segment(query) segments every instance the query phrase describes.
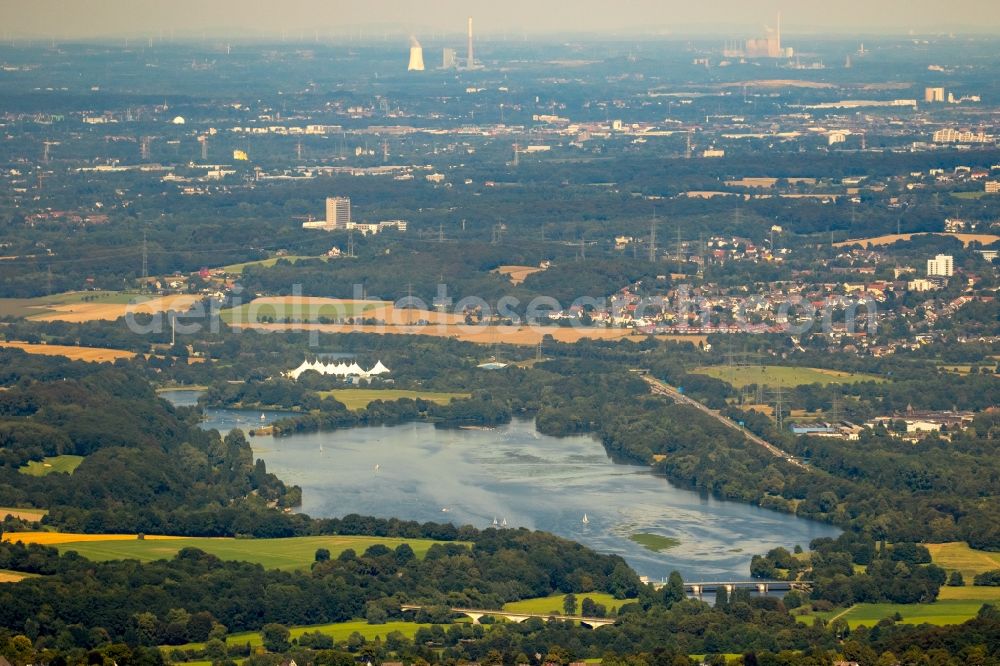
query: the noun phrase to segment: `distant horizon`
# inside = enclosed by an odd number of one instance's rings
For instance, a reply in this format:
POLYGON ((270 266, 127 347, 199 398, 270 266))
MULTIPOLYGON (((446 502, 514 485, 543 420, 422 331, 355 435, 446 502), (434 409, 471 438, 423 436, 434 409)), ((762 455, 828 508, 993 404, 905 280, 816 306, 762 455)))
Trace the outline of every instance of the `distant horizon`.
POLYGON ((569 12, 560 3, 528 0, 510 0, 502 4, 480 0, 439 0, 433 3, 373 0, 363 3, 332 3, 309 0, 287 0, 279 6, 259 0, 221 0, 209 3, 181 0, 169 3, 120 0, 39 0, 7 4, 3 11, 3 41, 51 39, 78 41, 97 41, 128 38, 160 41, 207 38, 249 41, 299 40, 304 41, 340 41, 368 33, 417 34, 426 39, 464 34, 466 16, 474 17, 476 34, 485 39, 584 37, 588 38, 671 37, 734 39, 757 37, 782 14, 782 34, 831 37, 872 36, 889 37, 959 35, 1000 37, 1000 4, 981 0, 957 0, 946 5, 928 0, 883 0, 874 4, 863 0, 842 0, 835 5, 811 0, 795 3, 761 0, 751 3, 721 0, 707 6, 652 0, 632 0, 613 6, 601 0, 578 0, 569 12))

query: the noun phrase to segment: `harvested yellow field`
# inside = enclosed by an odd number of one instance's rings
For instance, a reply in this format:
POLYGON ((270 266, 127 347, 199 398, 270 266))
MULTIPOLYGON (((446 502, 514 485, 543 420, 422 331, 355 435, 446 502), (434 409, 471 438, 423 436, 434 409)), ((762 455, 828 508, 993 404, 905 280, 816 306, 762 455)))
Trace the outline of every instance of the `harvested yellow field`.
POLYGON ((46 515, 47 511, 40 509, 31 509, 4 507, 0 507, 0 521, 10 515, 15 518, 32 522, 39 521, 46 515))
POLYGON ((919 233, 893 234, 861 239, 853 239, 833 244, 837 247, 844 247, 854 245, 861 245, 865 247, 888 245, 900 240, 908 241, 915 236, 932 235, 951 236, 960 240, 966 248, 971 242, 978 242, 984 245, 988 245, 1000 239, 1000 235, 986 234, 946 233, 940 232, 925 232, 919 233))
POLYGON ((795 87, 817 89, 828 89, 836 87, 833 84, 803 80, 789 79, 767 79, 763 80, 753 80, 741 82, 730 82, 719 84, 718 87, 723 88, 742 87, 773 88, 795 87))
POLYGON ((47 313, 28 318, 37 321, 62 321, 72 323, 78 323, 101 320, 115 320, 124 316, 128 312, 148 314, 173 310, 179 312, 185 312, 195 303, 199 301, 201 297, 195 294, 178 294, 154 298, 133 304, 90 302, 73 303, 49 306, 47 313))
POLYGON ((112 362, 121 358, 130 359, 136 355, 132 352, 107 348, 96 348, 64 345, 34 344, 22 342, 12 342, 0 341, 0 347, 18 348, 30 354, 53 356, 63 356, 75 360, 91 362, 112 362))
POLYGON ((512 284, 517 285, 521 284, 531 274, 543 271, 543 268, 532 266, 506 265, 502 265, 497 268, 495 272, 505 276, 509 279, 512 284))
POLYGON ((427 322, 434 324, 464 324, 463 315, 405 308, 396 308, 393 302, 298 296, 279 296, 275 297, 261 297, 241 306, 221 311, 221 318, 235 327, 256 325, 263 319, 290 325, 299 322, 317 324, 324 318, 331 321, 349 319, 372 319, 391 325, 406 325, 427 322))
MULTIPOLYGON (((729 180, 725 181, 727 186, 765 188, 771 188, 778 182, 779 178, 773 177, 745 177, 737 180, 729 180)), ((790 177, 782 179, 789 183, 794 184, 802 183, 809 184, 816 184, 816 178, 800 177, 790 177)))
POLYGON ((25 579, 29 575, 8 571, 0 571, 0 584, 7 583, 15 583, 25 579))
MULTIPOLYGON (((3 541, 15 543, 20 541, 26 544, 54 545, 75 542, 125 541, 132 540, 138 540, 138 534, 92 534, 57 532, 5 532, 2 537, 3 541)), ((146 535, 145 540, 165 540, 180 539, 184 537, 156 535, 146 535)))
MULTIPOLYGON (((324 333, 344 333, 357 332, 373 334, 418 335, 454 338, 463 341, 481 344, 509 344, 529 346, 537 345, 547 335, 560 342, 573 343, 586 338, 597 340, 643 339, 645 335, 633 329, 607 328, 586 328, 527 326, 509 326, 493 327, 445 322, 422 325, 311 324, 307 323, 295 324, 262 323, 237 325, 237 327, 272 331, 314 330, 324 333)), ((656 335, 656 339, 689 342, 696 345, 706 342, 707 335, 656 335)), ((414 319, 435 315, 436 313, 421 312, 412 314, 414 319)))

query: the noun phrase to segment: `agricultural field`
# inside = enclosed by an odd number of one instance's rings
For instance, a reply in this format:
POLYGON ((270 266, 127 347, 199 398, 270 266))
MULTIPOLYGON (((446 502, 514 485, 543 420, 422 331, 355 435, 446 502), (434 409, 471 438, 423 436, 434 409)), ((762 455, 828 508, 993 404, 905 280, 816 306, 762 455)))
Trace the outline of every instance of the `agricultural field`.
POLYGON ((79 535, 80 540, 46 541, 47 536, 54 533, 31 533, 11 534, 4 534, 4 540, 18 539, 58 546, 61 551, 75 551, 91 560, 100 561, 134 559, 146 562, 171 558, 184 548, 195 547, 225 560, 244 561, 262 565, 266 568, 287 570, 306 569, 313 563, 317 548, 327 548, 334 559, 346 549, 353 549, 360 554, 372 545, 381 544, 393 549, 403 543, 408 543, 418 557, 424 557, 434 540, 355 536, 317 536, 276 539, 250 539, 183 537, 156 538, 151 535, 140 540, 136 536, 108 535, 79 535), (109 539, 90 539, 91 536, 109 536, 109 539))
POLYGON ((898 612, 902 617, 901 624, 926 624, 941 625, 960 624, 976 616, 984 602, 979 600, 941 599, 933 603, 925 604, 892 604, 888 603, 870 604, 857 604, 846 610, 796 616, 799 621, 811 624, 814 617, 820 617, 828 621, 835 619, 844 619, 852 629, 862 625, 872 627, 884 618, 892 617, 898 612))
POLYGON ((254 324, 263 320, 284 321, 318 322, 323 318, 333 321, 338 319, 354 317, 373 317, 383 319, 391 308, 391 303, 380 301, 363 301, 302 296, 304 297, 261 297, 238 307, 222 310, 219 315, 227 324, 254 324))
MULTIPOLYGON (((2 537, 2 541, 15 542, 19 541, 29 544, 39 544, 49 546, 57 546, 68 543, 119 541, 133 541, 139 539, 137 534, 95 534, 48 531, 40 532, 5 532, 2 537)), ((158 535, 150 535, 143 537, 147 540, 167 540, 184 538, 180 537, 158 535)))
POLYGON ((30 508, 0 507, 0 521, 9 516, 31 522, 39 521, 48 513, 47 510, 30 508))
POLYGON ((327 258, 320 256, 288 255, 289 256, 276 257, 260 260, 228 265, 220 268, 223 272, 234 274, 242 274, 245 268, 249 266, 256 266, 266 268, 274 266, 281 259, 287 260, 291 263, 295 263, 301 260, 312 259, 320 259, 324 260, 327 258))
POLYGON ((39 575, 8 570, 0 569, 0 584, 7 583, 15 583, 28 578, 38 577, 39 575))
POLYGON ((344 404, 349 409, 354 410, 364 408, 374 400, 391 401, 398 400, 402 398, 421 399, 438 404, 448 404, 453 399, 469 398, 470 394, 466 393, 455 393, 392 389, 338 389, 319 392, 322 397, 333 397, 344 404))
MULTIPOLYGON (((602 328, 539 326, 500 326, 468 325, 455 321, 439 323, 433 321, 423 325, 390 324, 383 325, 306 323, 302 324, 268 323, 243 323, 235 327, 272 331, 290 330, 295 331, 315 330, 324 333, 346 333, 355 332, 373 334, 422 335, 453 338, 463 341, 486 345, 505 344, 524 346, 537 346, 547 335, 560 342, 573 343, 586 338, 594 340, 621 340, 625 339, 642 340, 647 336, 636 330, 625 328, 602 328)), ((707 335, 664 334, 653 336, 657 339, 690 343, 696 345, 707 342, 707 335)), ((414 319, 439 317, 438 313, 421 311, 412 315, 414 319)), ((458 315, 446 314, 447 318, 454 318, 458 315)))
MULTIPOLYGON (((356 632, 362 635, 366 640, 371 641, 378 637, 384 640, 389 633, 399 632, 411 640, 420 628, 433 625, 403 621, 390 621, 383 624, 369 624, 364 618, 336 623, 290 627, 290 639, 298 639, 306 632, 318 632, 330 636, 336 642, 346 641, 352 633, 356 632)), ((253 648, 263 644, 260 632, 241 632, 232 634, 226 637, 226 643, 231 646, 242 646, 248 644, 253 648)), ((197 650, 204 649, 204 643, 192 643, 176 646, 161 646, 161 650, 168 653, 174 650, 197 650)), ((189 666, 201 662, 184 662, 189 666)))
POLYGON ((709 376, 726 382, 738 389, 753 384, 775 387, 780 386, 788 387, 812 384, 845 384, 872 381, 880 382, 885 380, 873 375, 804 367, 776 366, 763 365, 765 366, 708 366, 695 369, 693 373, 709 376))
POLYGON ((854 245, 860 245, 867 248, 875 246, 889 245, 900 240, 908 241, 915 236, 930 235, 949 236, 959 239, 967 248, 971 242, 978 242, 986 246, 1000 240, 1000 236, 989 234, 952 233, 935 232, 913 233, 883 235, 876 237, 857 239, 852 239, 834 244, 835 247, 848 247, 854 245))
POLYGON ((49 457, 45 458, 41 461, 30 461, 19 469, 20 473, 38 477, 56 473, 63 473, 72 474, 76 469, 84 461, 84 456, 68 455, 60 455, 62 456, 49 457))
MULTIPOLYGON (((563 600, 565 595, 557 594, 546 597, 540 597, 505 603, 502 610, 506 612, 559 615, 563 615, 563 600)), ((591 598, 595 603, 602 604, 609 610, 629 602, 625 600, 617 599, 610 594, 597 592, 581 593, 576 594, 578 614, 580 605, 584 598, 591 598)))
POLYGON ((858 604, 850 608, 796 616, 799 621, 810 623, 815 616, 829 621, 836 618, 844 618, 852 628, 863 624, 871 627, 883 618, 892 616, 898 612, 903 618, 902 622, 908 624, 928 623, 937 625, 958 624, 975 617, 983 604, 1000 604, 1000 588, 971 586, 972 579, 975 574, 994 569, 1000 568, 1000 553, 992 553, 971 549, 964 541, 940 544, 926 544, 931 553, 933 562, 949 571, 956 570, 961 572, 967 584, 963 587, 941 587, 937 602, 926 604, 858 604))
POLYGON ((178 294, 156 297, 124 292, 70 292, 63 294, 32 299, 0 299, 0 316, 6 315, 26 318, 37 321, 58 321, 74 323, 102 320, 112 321, 123 317, 129 312, 150 314, 172 310, 181 312, 189 309, 201 297, 193 294, 178 294))
POLYGON ((514 285, 520 285, 530 275, 534 273, 541 272, 546 269, 536 266, 502 265, 497 268, 495 272, 506 277, 514 285))
POLYGON ((119 359, 129 359, 134 357, 135 353, 118 349, 86 347, 66 345, 34 344, 22 342, 14 342, 0 341, 0 347, 16 348, 31 354, 51 356, 63 356, 73 360, 92 362, 113 362, 119 359))
POLYGON ((107 291, 85 291, 81 292, 69 292, 34 298, 0 298, 0 317, 9 316, 20 318, 29 318, 41 316, 55 312, 57 308, 82 304, 123 305, 128 303, 134 299, 141 300, 145 298, 139 294, 134 293, 107 291))
MULTIPOLYGON (((967 585, 971 585, 973 577, 977 574, 996 569, 1000 569, 1000 553, 994 553, 973 549, 963 542, 952 542, 939 544, 926 544, 934 563, 949 571, 956 570, 961 573, 967 585)), ((977 588, 983 590, 988 588, 977 588)))

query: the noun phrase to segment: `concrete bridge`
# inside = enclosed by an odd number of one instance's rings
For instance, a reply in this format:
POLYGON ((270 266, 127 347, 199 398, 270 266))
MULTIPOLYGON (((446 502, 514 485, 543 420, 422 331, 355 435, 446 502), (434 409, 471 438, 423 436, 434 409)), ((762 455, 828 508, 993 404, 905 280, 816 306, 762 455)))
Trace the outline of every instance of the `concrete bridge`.
MULTIPOLYGON (((485 609, 449 608, 451 612, 464 615, 472 619, 474 624, 479 624, 482 617, 487 616, 502 618, 519 623, 531 618, 537 618, 545 620, 551 617, 561 620, 574 621, 593 629, 600 627, 614 624, 615 618, 600 618, 570 615, 541 614, 537 613, 522 613, 485 609)), ((402 604, 400 610, 405 611, 421 610, 424 606, 407 604, 402 604)))
MULTIPOLYGON (((786 591, 796 589, 808 589, 812 582, 806 581, 748 580, 750 581, 722 581, 688 582, 684 583, 685 591, 693 596, 700 597, 707 592, 716 592, 723 588, 729 596, 737 589, 745 589, 756 590, 760 595, 765 595, 772 591, 786 591)), ((665 583, 661 582, 653 582, 653 586, 657 589, 662 588, 665 583)))

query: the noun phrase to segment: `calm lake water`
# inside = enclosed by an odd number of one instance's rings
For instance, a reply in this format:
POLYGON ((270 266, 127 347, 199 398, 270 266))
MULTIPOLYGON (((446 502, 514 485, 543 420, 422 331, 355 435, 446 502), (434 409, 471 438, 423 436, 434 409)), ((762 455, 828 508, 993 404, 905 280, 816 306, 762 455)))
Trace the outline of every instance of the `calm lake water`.
MULTIPOLYGON (((255 455, 287 483, 303 487, 303 512, 316 517, 337 517, 352 513, 424 521, 451 522, 484 528, 504 519, 509 526, 549 531, 587 545, 601 552, 621 554, 638 573, 659 579, 676 569, 689 581, 747 579, 750 556, 777 546, 807 545, 812 538, 838 535, 835 527, 747 505, 723 501, 673 485, 645 467, 612 463, 600 442, 588 436, 557 438, 537 433, 532 420, 521 419, 504 426, 484 430, 440 429, 422 422, 388 427, 368 427, 288 436, 251 438, 255 455), (680 546, 656 554, 629 540, 634 533, 652 533, 680 540, 680 546)), ((207 410, 204 426, 225 432, 237 426, 246 429, 262 424, 261 413, 235 410, 207 410)), ((198 394, 193 390, 160 393, 176 404, 194 404, 198 394)), ((281 414, 269 412, 263 424, 277 420, 281 414)))

